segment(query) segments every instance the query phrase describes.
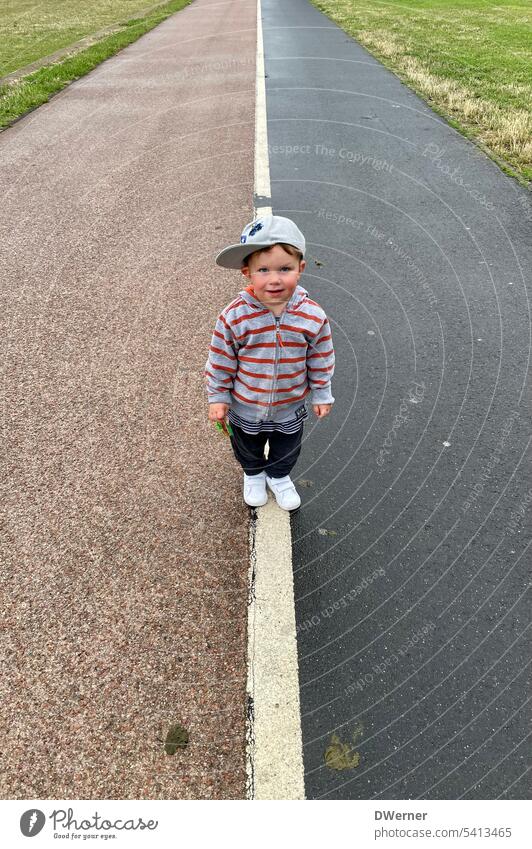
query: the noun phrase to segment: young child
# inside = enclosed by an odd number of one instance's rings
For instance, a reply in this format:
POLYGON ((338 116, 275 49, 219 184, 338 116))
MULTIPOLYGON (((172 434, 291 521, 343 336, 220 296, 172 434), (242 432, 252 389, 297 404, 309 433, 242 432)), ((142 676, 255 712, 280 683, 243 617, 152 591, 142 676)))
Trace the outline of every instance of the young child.
POLYGON ((335 400, 331 393, 331 380, 334 370, 335 358, 329 321, 324 311, 298 282, 305 267, 305 238, 294 222, 286 217, 271 215, 262 215, 243 229, 239 244, 226 247, 215 259, 221 267, 239 269, 251 283, 223 309, 217 319, 204 372, 211 421, 230 422, 232 429, 231 443, 235 456, 244 470, 243 500, 250 506, 262 506, 268 501, 266 485, 272 490, 280 507, 286 510, 298 509, 301 499, 289 475, 300 454, 304 420, 309 417, 304 398, 309 394, 314 413, 320 418, 328 415, 335 400), (269 443, 268 460, 263 455, 267 439, 269 443))

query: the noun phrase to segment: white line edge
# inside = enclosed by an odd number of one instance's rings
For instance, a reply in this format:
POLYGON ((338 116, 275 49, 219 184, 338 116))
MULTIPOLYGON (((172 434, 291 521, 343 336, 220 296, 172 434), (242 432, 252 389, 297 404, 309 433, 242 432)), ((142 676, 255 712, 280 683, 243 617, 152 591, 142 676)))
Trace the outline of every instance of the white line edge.
MULTIPOLYGON (((250 800, 280 799, 287 800, 305 800, 297 646, 292 563, 292 546, 289 514, 278 507, 270 492, 268 504, 253 511, 249 534, 250 558, 248 577, 248 617, 246 717, 246 797, 250 800)), ((261 201, 254 204, 254 217, 272 212, 272 207, 265 202, 271 199, 268 147, 261 0, 257 0, 256 94, 255 113, 254 197, 261 201)))

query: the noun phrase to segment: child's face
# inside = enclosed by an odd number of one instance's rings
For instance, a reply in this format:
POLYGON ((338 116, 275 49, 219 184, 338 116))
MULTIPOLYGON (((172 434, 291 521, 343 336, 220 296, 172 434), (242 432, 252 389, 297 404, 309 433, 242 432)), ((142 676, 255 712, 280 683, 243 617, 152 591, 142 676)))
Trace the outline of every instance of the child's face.
POLYGON ((287 303, 294 292, 301 274, 304 270, 306 263, 289 254, 281 245, 278 244, 269 249, 253 253, 249 260, 249 264, 241 269, 243 274, 251 281, 256 296, 260 302, 272 309, 276 307, 282 308, 283 304, 287 303))

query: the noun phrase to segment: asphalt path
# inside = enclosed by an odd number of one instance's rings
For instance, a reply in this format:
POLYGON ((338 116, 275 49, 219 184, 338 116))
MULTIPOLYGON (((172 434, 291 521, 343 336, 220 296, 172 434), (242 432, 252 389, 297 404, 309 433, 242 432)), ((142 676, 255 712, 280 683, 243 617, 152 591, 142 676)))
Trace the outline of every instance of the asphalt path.
POLYGON ((525 272, 532 266, 530 196, 360 46, 306 0, 262 0, 269 144, 273 211, 294 218, 308 238, 308 266, 301 282, 327 311, 332 323, 337 362, 333 385, 335 404, 329 419, 308 421, 303 451, 296 470, 304 503, 292 523, 306 794, 308 798, 359 799, 522 799, 527 797, 528 640, 530 599, 527 592, 532 494, 530 487, 530 388, 527 381, 530 346, 530 319, 525 272))

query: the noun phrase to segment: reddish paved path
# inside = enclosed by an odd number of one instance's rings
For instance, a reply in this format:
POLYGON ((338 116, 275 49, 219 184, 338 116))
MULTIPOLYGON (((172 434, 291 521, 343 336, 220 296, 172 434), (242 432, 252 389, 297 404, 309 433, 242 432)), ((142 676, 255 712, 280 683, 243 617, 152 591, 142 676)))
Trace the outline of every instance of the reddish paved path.
POLYGON ((247 511, 241 499, 239 471, 228 446, 207 421, 202 372, 215 316, 241 286, 237 275, 214 266, 214 253, 236 237, 252 213, 256 17, 254 0, 198 0, 0 135, 0 266, 6 276, 2 286, 3 404, 2 514, 1 651, 4 673, 0 686, 3 798, 243 798, 246 789, 244 760, 247 551, 247 511), (158 740, 176 720, 189 727, 189 748, 169 758, 158 740))

